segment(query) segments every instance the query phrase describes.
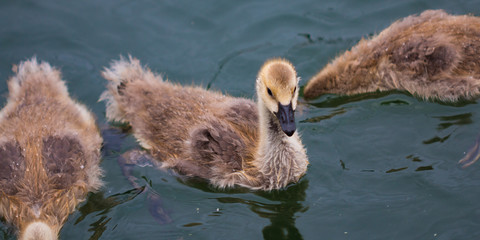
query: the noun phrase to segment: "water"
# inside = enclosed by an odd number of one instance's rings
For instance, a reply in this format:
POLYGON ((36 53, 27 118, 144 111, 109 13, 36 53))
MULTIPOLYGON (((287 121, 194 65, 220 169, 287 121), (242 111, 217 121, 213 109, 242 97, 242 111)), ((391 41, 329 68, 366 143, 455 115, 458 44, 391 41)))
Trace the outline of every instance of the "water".
MULTIPOLYGON (((480 235, 480 163, 463 170, 456 163, 473 143, 480 128, 480 109, 475 102, 448 105, 422 101, 402 93, 373 94, 351 97, 325 96, 308 103, 302 100, 296 119, 311 162, 307 174, 300 182, 283 191, 266 192, 252 192, 241 189, 221 191, 210 188, 205 182, 194 180, 186 181, 169 173, 146 166, 133 168, 133 173, 142 187, 150 188, 159 194, 164 209, 172 223, 159 224, 149 211, 149 194, 140 194, 123 175, 117 161, 119 154, 139 146, 130 134, 109 129, 105 119, 104 103, 96 102, 106 83, 100 75, 101 70, 120 55, 132 54, 155 71, 160 72, 173 81, 183 84, 194 83, 240 97, 253 97, 255 77, 263 61, 274 56, 285 57, 293 62, 302 78, 301 86, 332 58, 349 48, 362 38, 379 32, 399 18, 428 9, 445 9, 450 13, 480 15, 480 1, 230 1, 4 1, 0 2, 0 94, 7 95, 5 80, 12 75, 11 66, 34 55, 60 68, 73 96, 88 106, 96 115, 104 134, 105 142, 103 163, 105 186, 100 192, 90 195, 70 217, 60 233, 61 239, 400 239, 477 239, 480 235)), ((14 239, 8 228, 2 224, 0 238, 14 239)))

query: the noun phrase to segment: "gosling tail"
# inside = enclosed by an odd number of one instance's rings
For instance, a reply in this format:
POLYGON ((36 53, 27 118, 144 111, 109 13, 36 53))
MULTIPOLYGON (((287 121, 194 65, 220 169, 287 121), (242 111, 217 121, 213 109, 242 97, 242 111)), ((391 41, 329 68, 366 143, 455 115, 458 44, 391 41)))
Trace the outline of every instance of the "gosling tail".
POLYGON ((20 235, 19 239, 22 240, 33 240, 31 239, 40 240, 54 240, 58 239, 58 237, 54 230, 48 225, 46 223, 42 222, 33 222, 28 225, 24 231, 20 233, 20 235))
POLYGON ((67 88, 64 81, 61 80, 61 75, 59 71, 46 62, 38 63, 36 56, 26 61, 22 61, 19 65, 14 65, 12 70, 17 74, 10 78, 8 82, 9 94, 9 99, 14 101, 23 99, 27 100, 36 97, 45 97, 68 96, 67 88))
POLYGON ((104 91, 98 101, 106 101, 106 116, 109 121, 128 122, 125 117, 127 104, 121 104, 123 100, 128 100, 129 90, 128 85, 138 82, 155 82, 162 81, 161 77, 153 73, 146 67, 142 67, 139 60, 129 55, 127 60, 125 57, 121 56, 119 60, 114 60, 111 64, 109 68, 105 68, 101 75, 110 82, 107 85, 108 90, 104 91))

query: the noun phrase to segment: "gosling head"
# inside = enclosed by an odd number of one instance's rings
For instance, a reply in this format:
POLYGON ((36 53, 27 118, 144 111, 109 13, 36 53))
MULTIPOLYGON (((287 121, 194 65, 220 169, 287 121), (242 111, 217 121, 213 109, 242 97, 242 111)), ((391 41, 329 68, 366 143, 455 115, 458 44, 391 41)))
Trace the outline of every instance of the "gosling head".
POLYGON ((299 79, 293 66, 290 62, 284 59, 277 58, 269 60, 263 65, 258 74, 256 87, 259 100, 263 102, 265 107, 273 114, 276 116, 284 133, 289 137, 293 135, 296 129, 295 123, 294 112, 297 106, 298 92, 298 83, 299 79))

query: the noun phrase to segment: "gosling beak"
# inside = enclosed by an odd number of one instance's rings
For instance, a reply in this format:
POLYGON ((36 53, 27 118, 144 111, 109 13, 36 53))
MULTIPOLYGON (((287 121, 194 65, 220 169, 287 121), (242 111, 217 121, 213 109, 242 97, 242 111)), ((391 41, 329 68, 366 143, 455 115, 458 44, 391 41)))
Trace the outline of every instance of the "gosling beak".
POLYGON ((276 113, 276 117, 277 117, 280 123, 282 129, 285 134, 289 137, 293 135, 296 129, 295 123, 294 112, 293 108, 292 107, 292 103, 285 105, 278 103, 278 112, 276 113))

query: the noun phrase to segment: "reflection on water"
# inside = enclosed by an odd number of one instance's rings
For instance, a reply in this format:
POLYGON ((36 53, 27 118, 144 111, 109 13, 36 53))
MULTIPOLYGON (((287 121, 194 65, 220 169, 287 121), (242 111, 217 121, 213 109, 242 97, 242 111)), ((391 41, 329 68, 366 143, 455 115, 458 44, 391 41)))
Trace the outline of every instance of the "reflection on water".
MULTIPOLYGON (((411 160, 413 163, 418 164, 424 161, 419 157, 412 154, 407 156, 406 155, 406 159, 411 160)), ((418 166, 414 171, 416 172, 433 170, 434 169, 432 165, 421 165, 423 166, 418 166)), ((387 170, 386 173, 392 173, 401 171, 405 170, 409 168, 408 166, 405 167, 395 168, 387 170)))
MULTIPOLYGON (((309 104, 315 107, 320 108, 331 108, 354 102, 356 102, 373 99, 378 99, 393 94, 402 94, 408 96, 413 96, 409 93, 404 91, 394 90, 387 91, 378 91, 358 94, 352 95, 344 95, 326 94, 320 97, 316 100, 310 101, 309 104)), ((434 103, 447 106, 458 107, 462 107, 471 104, 476 104, 476 102, 472 100, 461 100, 457 102, 444 102, 437 100, 424 100, 434 103)), ((392 100, 379 103, 382 105, 409 105, 408 101, 400 100, 392 100)), ((303 88, 306 86, 301 86, 301 97, 303 97, 303 88)), ((459 118, 465 117, 461 115, 456 116, 459 118)))
POLYGON ((121 150, 126 137, 128 137, 128 134, 131 129, 130 125, 122 124, 123 125, 118 125, 114 127, 108 126, 110 125, 105 125, 101 126, 101 132, 103 140, 102 152, 103 158, 111 156, 116 156, 121 150))
POLYGON ((331 111, 331 113, 327 115, 323 115, 310 118, 300 121, 300 123, 317 123, 323 120, 325 120, 333 118, 334 116, 343 114, 347 112, 346 108, 342 108, 335 109, 331 111))
MULTIPOLYGON (((432 165, 421 165, 423 166, 418 166, 414 171, 416 172, 433 170, 434 169, 432 165)), ((385 173, 393 173, 403 171, 409 169, 409 166, 403 166, 405 167, 392 168, 385 171, 385 173)), ((406 155, 406 159, 410 160, 414 163, 417 164, 424 161, 420 159, 420 158, 412 154, 407 156, 406 155)), ((346 163, 342 160, 340 160, 340 163, 342 170, 350 170, 350 169, 346 167, 346 163)), ((363 169, 359 171, 362 172, 368 172, 373 173, 377 171, 373 169, 363 169)), ((409 163, 404 163, 407 164, 409 163)))
POLYGON ((460 163, 462 167, 465 168, 471 165, 477 161, 480 157, 480 135, 478 135, 474 144, 468 151, 463 158, 459 160, 459 165, 460 163))
POLYGON ((442 143, 448 139, 451 135, 452 134, 448 134, 448 135, 444 137, 440 137, 436 136, 430 139, 426 140, 423 141, 423 144, 427 144, 426 145, 438 142, 442 143))
POLYGON ((327 99, 321 99, 321 101, 319 102, 313 102, 313 101, 309 103, 311 105, 318 108, 333 108, 349 103, 361 101, 371 99, 378 99, 394 93, 399 93, 408 95, 408 93, 406 93, 398 91, 384 91, 382 92, 378 91, 376 92, 366 93, 353 95, 349 96, 341 96, 328 94, 326 98, 327 99))
POLYGON ((408 169, 408 167, 403 167, 399 168, 396 168, 387 170, 386 173, 390 173, 397 172, 408 169))
MULTIPOLYGON (((417 172, 422 171, 427 171, 432 170, 434 169, 432 165, 424 165, 423 166, 419 166, 413 171, 417 172)), ((424 161, 420 159, 420 158, 412 154, 407 156, 406 155, 406 159, 410 160, 414 163, 416 164, 424 161)), ((405 170, 409 168, 407 165, 406 167, 394 168, 387 170, 386 173, 392 173, 401 171, 405 170)))
MULTIPOLYGON (((416 168, 415 171, 417 172, 422 171, 426 171, 433 170, 433 166, 429 165, 427 166, 421 166, 416 168)), ((408 167, 403 167, 399 168, 396 168, 387 170, 386 173, 392 173, 402 171, 408 169, 408 167)))
POLYGON ((89 225, 92 227, 87 230, 94 233, 92 235, 89 239, 99 239, 103 233, 106 229, 106 224, 112 219, 106 215, 112 208, 116 206, 132 200, 137 196, 143 192, 145 188, 145 185, 144 187, 132 189, 123 193, 115 194, 105 198, 103 192, 94 193, 90 193, 85 204, 78 209, 81 214, 75 221, 75 225, 85 219, 85 217, 92 213, 99 212, 96 216, 101 216, 100 219, 89 225))
MULTIPOLYGON (((437 125, 437 130, 440 131, 447 129, 453 126, 457 126, 466 125, 473 123, 472 117, 472 113, 467 113, 459 114, 448 116, 441 116, 433 117, 440 120, 441 122, 437 125)), ((443 137, 435 136, 429 139, 422 141, 422 143, 427 145, 435 143, 442 143, 449 139, 451 135, 451 133, 443 137)))
POLYGON ((438 118, 443 123, 439 123, 438 127, 436 128, 439 130, 443 130, 455 125, 464 125, 473 123, 472 118, 472 113, 463 113, 465 114, 461 114, 449 116, 441 116, 435 117, 433 118, 438 118))
POLYGON ((398 99, 396 100, 384 101, 379 104, 383 106, 402 105, 409 105, 409 103, 408 102, 403 100, 398 99))
POLYGON ((169 215, 169 212, 163 208, 163 201, 159 194, 152 188, 152 180, 145 176, 141 176, 141 180, 147 184, 142 187, 139 179, 133 175, 133 169, 136 167, 153 167, 157 162, 146 152, 142 150, 133 149, 117 157, 117 161, 121 169, 123 174, 133 187, 136 189, 144 188, 144 189, 147 194, 147 203, 148 209, 152 217, 160 224, 166 224, 172 222, 172 220, 169 215))
POLYGON ((155 221, 161 225, 170 223, 173 221, 170 217, 170 211, 165 209, 163 206, 163 201, 159 194, 156 192, 150 187, 148 187, 147 203, 148 209, 151 215, 155 220, 155 221))
POLYGON ((422 160, 418 157, 413 155, 413 154, 406 156, 406 159, 409 159, 413 162, 421 162, 424 160, 422 160))
POLYGON ((87 230, 94 233, 92 235, 89 239, 90 240, 96 240, 100 238, 105 230, 107 229, 106 225, 111 219, 112 218, 107 218, 107 216, 102 216, 100 219, 95 222, 89 225, 92 227, 87 230))
POLYGON ((433 170, 433 167, 431 166, 420 166, 422 167, 418 167, 415 171, 424 171, 433 170))
MULTIPOLYGON (((254 194, 274 203, 265 203, 260 201, 256 201, 235 197, 221 197, 215 198, 218 202, 226 204, 233 203, 239 203, 248 205, 251 211, 255 213, 260 217, 269 219, 271 223, 263 228, 262 232, 265 239, 304 239, 295 224, 296 218, 296 213, 304 213, 310 208, 304 205, 306 194, 305 192, 308 187, 308 179, 303 179, 298 183, 290 186, 284 190, 274 190, 270 192, 260 191, 253 191, 249 189, 240 187, 228 188, 221 190, 211 185, 207 180, 194 177, 176 176, 177 181, 181 183, 208 193, 244 194, 254 194)), ((182 227, 198 227, 205 223, 194 221, 182 225, 182 227)), ((219 216, 222 214, 221 209, 218 208, 213 212, 207 216, 219 216)), ((160 210, 165 211, 162 207, 160 210)), ((151 210, 152 217, 154 215, 151 210)))
POLYGON ((1 237, 0 239, 8 240, 11 239, 15 239, 15 228, 12 226, 6 225, 5 219, 2 217, 0 220, 1 224, 0 225, 1 237))
POLYGON ((190 223, 182 225, 184 227, 193 227, 203 225, 203 223, 193 222, 195 223, 190 223))
POLYGON ((342 169, 343 170, 349 170, 346 166, 344 161, 340 159, 340 161, 339 159, 342 169))
POLYGON ((288 187, 286 190, 276 190, 269 192, 256 192, 255 194, 271 201, 278 202, 274 204, 269 204, 256 201, 241 199, 242 198, 226 197, 215 198, 222 203, 239 203, 248 205, 252 212, 256 213, 259 217, 268 218, 272 223, 262 229, 264 239, 304 239, 295 224, 296 213, 308 211, 308 206, 304 206, 303 202, 306 196, 305 191, 308 186, 308 180, 304 179, 297 184, 288 187))

